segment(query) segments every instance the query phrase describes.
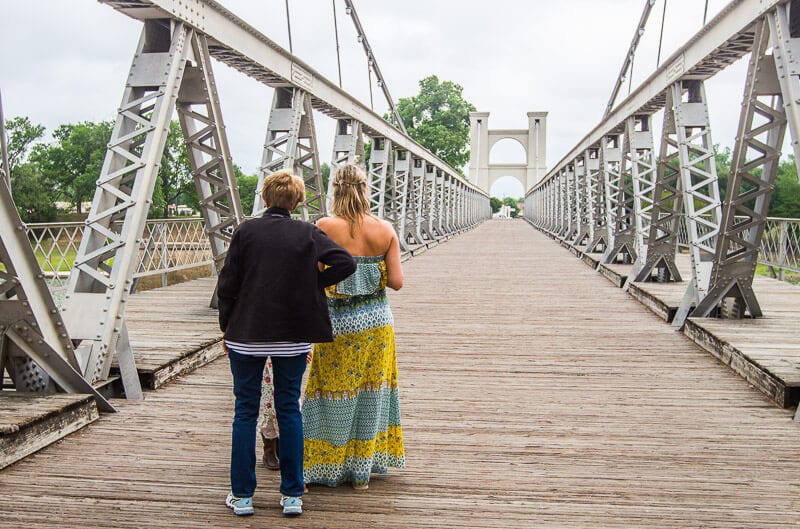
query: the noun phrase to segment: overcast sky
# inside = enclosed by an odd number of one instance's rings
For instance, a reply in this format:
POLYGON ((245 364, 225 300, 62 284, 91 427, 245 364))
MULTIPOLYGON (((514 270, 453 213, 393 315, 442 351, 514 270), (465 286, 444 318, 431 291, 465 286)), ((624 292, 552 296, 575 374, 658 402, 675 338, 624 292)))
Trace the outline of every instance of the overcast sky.
MULTIPOLYGON (((354 3, 394 99, 416 95, 419 80, 432 74, 462 85, 464 97, 482 111, 490 112, 489 128, 526 128, 526 111, 548 111, 547 164, 553 165, 599 122, 646 0, 404 0, 361 0, 354 3)), ((58 124, 114 119, 121 95, 142 24, 94 0, 0 0, 0 86, 6 118, 24 115, 52 130, 58 124)), ((218 63, 214 63, 233 158, 247 173, 254 173, 259 166, 272 90, 218 63)), ((289 0, 294 54, 334 82, 338 80, 331 0, 289 0)), ((733 144, 746 66, 742 61, 707 82, 713 141, 727 147, 733 144)), ((288 48, 285 0, 221 0, 222 4, 282 46, 288 48)), ((369 104, 366 61, 341 0, 336 0, 345 89, 369 104)), ((662 50, 662 62, 702 26, 704 0, 670 0, 667 5, 662 50)), ((633 87, 655 69, 664 0, 657 0, 635 60, 633 87)), ((333 135, 333 121, 317 114, 316 123, 322 161, 329 161, 333 135)), ((513 145, 498 145, 490 160, 515 162, 524 155, 513 145)), ((521 196, 523 187, 514 181, 500 181, 491 194, 521 196)), ((709 21, 728 1, 708 0, 709 21)), ((374 87, 375 110, 382 113, 386 108, 378 87, 374 87)))

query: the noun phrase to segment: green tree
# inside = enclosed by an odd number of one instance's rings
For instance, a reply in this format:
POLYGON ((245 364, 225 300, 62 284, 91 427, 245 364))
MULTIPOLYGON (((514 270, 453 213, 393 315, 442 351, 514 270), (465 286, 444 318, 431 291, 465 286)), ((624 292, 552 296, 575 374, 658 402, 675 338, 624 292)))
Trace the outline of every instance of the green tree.
POLYGON ((237 181, 242 209, 244 215, 249 216, 252 212, 255 197, 258 178, 256 175, 246 175, 238 165, 234 164, 234 171, 237 181))
POLYGON ((518 200, 512 197, 505 197, 502 202, 504 206, 505 205, 509 206, 511 209, 510 217, 515 218, 519 212, 517 207, 518 200))
POLYGON ((52 184, 38 170, 37 166, 32 163, 17 163, 13 169, 11 179, 11 186, 15 204, 20 216, 24 222, 50 222, 55 220, 58 212, 53 195, 52 184))
POLYGON ((101 170, 113 124, 109 121, 96 123, 90 122, 61 125, 54 131, 53 136, 56 141, 54 145, 38 144, 31 149, 30 159, 37 167, 45 181, 54 183, 56 193, 75 206, 77 213, 82 213, 82 203, 90 199, 94 194, 97 180, 101 170))
POLYGON ((438 76, 432 75, 419 82, 420 90, 418 95, 408 98, 402 98, 398 101, 397 108, 408 132, 411 137, 460 172, 469 159, 469 151, 468 147, 470 127, 469 112, 475 111, 475 106, 463 99, 461 86, 450 81, 439 81, 438 76))
POLYGON ((28 153, 32 146, 43 137, 45 130, 44 126, 32 123, 28 117, 17 117, 7 120, 5 126, 8 138, 7 144, 12 193, 14 201, 21 218, 25 222, 45 222, 55 220, 57 213, 57 209, 55 205, 56 197, 53 191, 53 185, 44 178, 35 164, 26 163, 28 153))
POLYGON ((32 145, 43 137, 45 130, 44 126, 32 123, 28 117, 19 116, 6 121, 5 126, 8 135, 7 148, 9 167, 9 171, 13 174, 14 167, 18 164, 25 162, 28 152, 32 145))
POLYGON ((800 218, 800 184, 798 181, 797 169, 794 156, 790 155, 788 159, 779 164, 776 177, 775 188, 771 200, 769 212, 769 216, 775 217, 794 218, 800 218))
POLYGON ((731 149, 728 147, 721 151, 719 144, 714 144, 713 148, 714 152, 715 163, 721 200, 726 196, 728 182, 730 177, 731 157, 731 149))
POLYGON ((490 204, 492 213, 496 213, 499 212, 500 208, 503 204, 502 200, 496 197, 490 197, 490 204))
POLYGON ((166 218, 170 216, 169 205, 185 204, 197 209, 199 205, 196 188, 189 161, 188 154, 180 125, 176 119, 170 123, 170 127, 167 137, 158 174, 158 186, 163 200, 159 209, 156 204, 156 192, 151 207, 152 215, 166 218))

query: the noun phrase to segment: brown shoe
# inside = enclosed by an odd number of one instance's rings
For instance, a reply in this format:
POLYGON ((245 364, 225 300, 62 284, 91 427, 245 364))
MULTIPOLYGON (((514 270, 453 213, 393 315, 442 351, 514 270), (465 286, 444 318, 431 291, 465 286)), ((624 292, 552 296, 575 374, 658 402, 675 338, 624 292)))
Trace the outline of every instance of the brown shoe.
POLYGON ((262 436, 263 446, 263 456, 262 461, 265 467, 271 470, 280 470, 279 461, 279 438, 267 438, 262 436))

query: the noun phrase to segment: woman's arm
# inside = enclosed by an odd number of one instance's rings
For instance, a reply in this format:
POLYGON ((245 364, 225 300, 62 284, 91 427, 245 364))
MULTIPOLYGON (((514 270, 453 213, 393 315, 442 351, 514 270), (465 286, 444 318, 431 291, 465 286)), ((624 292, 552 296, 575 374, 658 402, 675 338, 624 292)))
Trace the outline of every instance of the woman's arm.
POLYGON ((240 259, 241 243, 238 228, 234 233, 231 240, 223 267, 219 274, 216 291, 218 300, 219 321, 220 329, 225 332, 231 314, 234 308, 241 284, 240 259))
POLYGON ((391 232, 392 236, 389 248, 385 255, 385 260, 387 268, 387 286, 395 290, 399 290, 403 287, 404 277, 401 261, 399 242, 393 228, 389 224, 388 228, 391 232))
POLYGON ((348 251, 337 244, 325 234, 322 230, 315 228, 313 237, 316 245, 317 255, 317 261, 328 266, 319 272, 319 279, 321 286, 326 287, 338 283, 356 271, 356 265, 355 261, 348 251))

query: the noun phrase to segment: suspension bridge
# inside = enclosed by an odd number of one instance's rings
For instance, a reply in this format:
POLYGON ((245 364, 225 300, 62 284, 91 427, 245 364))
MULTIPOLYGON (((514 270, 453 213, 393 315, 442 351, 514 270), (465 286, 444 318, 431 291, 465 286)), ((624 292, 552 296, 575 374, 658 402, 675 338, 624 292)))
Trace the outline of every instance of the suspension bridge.
MULTIPOLYGON (((310 194, 299 215, 310 222, 329 212, 315 128, 315 113, 336 122, 331 165, 362 163, 368 171, 372 212, 392 222, 401 240, 408 286, 391 296, 396 323, 408 468, 377 478, 367 494, 311 486, 302 523, 310 527, 795 527, 800 513, 800 431, 793 417, 800 398, 800 289, 779 278, 800 271, 800 220, 767 217, 779 159, 785 146, 800 160, 800 1, 733 0, 618 103, 617 90, 631 67, 627 60, 602 120, 590 131, 575 130, 575 146, 552 166, 545 158, 548 112, 529 112, 527 129, 490 129, 488 112, 471 113, 471 157, 466 177, 411 139, 396 111, 382 116, 222 6, 211 0, 100 0, 142 27, 88 218, 80 224, 26 225, 20 220, 6 181, 0 187, 0 310, 2 390, 0 394, 0 476, 8 493, 0 499, 0 527, 142 527, 230 527, 241 525, 220 502, 228 488, 229 423, 233 397, 216 321, 213 276, 167 286, 164 275, 196 267, 219 271, 231 232, 264 204, 243 212, 213 70, 218 61, 274 89, 259 177, 286 167, 303 176, 310 194), (149 222, 147 215, 170 120, 177 110, 201 204, 201 219, 149 222), (744 57, 749 63, 742 83, 741 111, 724 201, 716 172, 705 82, 744 57), (489 189, 500 176, 514 176, 525 186, 524 220, 491 220, 489 189), (510 137, 525 148, 524 164, 492 164, 489 154, 494 144, 510 137), (162 288, 137 292, 142 280, 161 278, 162 288)), ((258 516, 247 523, 284 524, 269 491, 278 487, 275 474, 259 468, 258 516)), ((352 2, 344 1, 371 68, 392 110, 394 104, 352 2)), ((655 2, 647 1, 639 24, 644 24, 655 2)), ((640 28, 626 57, 633 57, 640 28)))

